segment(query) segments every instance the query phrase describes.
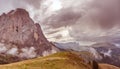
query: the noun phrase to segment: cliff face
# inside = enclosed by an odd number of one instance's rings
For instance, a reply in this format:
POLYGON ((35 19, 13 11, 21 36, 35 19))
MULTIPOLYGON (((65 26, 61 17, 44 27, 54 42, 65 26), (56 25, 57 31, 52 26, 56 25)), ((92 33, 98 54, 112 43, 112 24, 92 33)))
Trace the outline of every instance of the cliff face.
POLYGON ((10 11, 10 12, 6 14, 4 12, 0 17, 0 46, 1 50, 0 48, 0 53, 4 54, 8 54, 13 55, 20 57, 26 57, 30 58, 38 56, 42 56, 47 53, 47 54, 51 52, 52 54, 52 52, 56 52, 56 50, 53 51, 53 47, 54 48, 45 37, 42 32, 40 25, 38 23, 34 23, 32 19, 30 18, 29 14, 26 10, 18 8, 18 9, 10 11))

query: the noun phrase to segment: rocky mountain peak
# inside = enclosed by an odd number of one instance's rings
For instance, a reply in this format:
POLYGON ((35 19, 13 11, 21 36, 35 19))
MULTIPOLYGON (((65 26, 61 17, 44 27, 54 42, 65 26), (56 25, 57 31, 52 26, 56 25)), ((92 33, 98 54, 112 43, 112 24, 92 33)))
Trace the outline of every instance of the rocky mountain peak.
POLYGON ((39 24, 40 23, 34 23, 34 22, 30 17, 28 12, 24 9, 18 8, 18 9, 10 11, 10 12, 6 14, 4 12, 0 17, 0 47, 5 49, 4 52, 2 51, 0 51, 0 53, 3 52, 2 53, 15 55, 19 57, 26 57, 30 56, 30 58, 38 56, 44 56, 42 55, 47 54, 51 52, 54 47, 52 45, 45 37, 39 24))
POLYGON ((24 15, 23 14, 26 16, 29 16, 29 13, 24 9, 18 8, 15 10, 13 10, 8 13, 8 14, 12 14, 10 15, 15 14, 13 15, 17 14, 15 15, 22 15, 20 14, 24 15))

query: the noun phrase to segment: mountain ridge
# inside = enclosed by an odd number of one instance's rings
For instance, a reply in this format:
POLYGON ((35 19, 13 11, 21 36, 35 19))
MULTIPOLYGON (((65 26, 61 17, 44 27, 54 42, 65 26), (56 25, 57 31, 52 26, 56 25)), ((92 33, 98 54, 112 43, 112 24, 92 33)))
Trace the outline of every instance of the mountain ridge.
POLYGON ((49 42, 44 35, 40 25, 39 23, 34 23, 34 21, 30 18, 29 14, 26 10, 21 8, 17 8, 17 9, 11 11, 6 14, 7 13, 3 13, 0 17, 0 54, 5 55, 11 55, 17 57, 21 59, 21 58, 26 59, 32 58, 40 56, 45 56, 56 52, 60 50, 59 49, 49 42))

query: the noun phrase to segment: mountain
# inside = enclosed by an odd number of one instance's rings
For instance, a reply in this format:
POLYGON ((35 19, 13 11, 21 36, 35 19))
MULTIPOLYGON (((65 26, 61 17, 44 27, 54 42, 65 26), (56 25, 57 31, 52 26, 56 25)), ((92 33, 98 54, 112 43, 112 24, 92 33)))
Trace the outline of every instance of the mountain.
MULTIPOLYGON (((98 60, 100 60, 102 58, 98 52, 97 53, 96 49, 90 46, 82 46, 78 44, 80 43, 74 42, 70 42, 66 43, 54 43, 57 47, 65 50, 66 51, 72 51, 76 52, 81 53, 81 52, 88 53, 91 55, 92 54, 93 59, 98 60)), ((89 57, 89 56, 88 55, 88 57, 89 57)))
POLYGON ((114 65, 120 67, 120 47, 116 46, 116 44, 108 42, 99 42, 90 46, 80 46, 78 43, 72 42, 69 43, 71 44, 67 43, 55 43, 56 46, 61 48, 67 51, 71 51, 75 52, 79 55, 80 55, 84 58, 86 58, 90 60, 92 59, 93 60, 97 61, 99 63, 104 63, 114 65))
POLYGON ((7 13, 3 13, 0 17, 0 55, 3 55, 1 56, 0 57, 0 58, 5 57, 3 56, 9 55, 13 57, 16 57, 21 59, 25 59, 32 58, 40 56, 45 56, 56 52, 60 50, 58 49, 46 39, 39 24, 40 23, 34 23, 34 21, 30 18, 29 14, 26 10, 19 8, 18 9, 10 11, 10 12, 6 14, 7 13))
POLYGON ((15 63, 8 64, 4 65, 0 65, 0 68, 2 69, 120 69, 120 68, 118 68, 118 67, 106 64, 98 64, 98 63, 94 61, 86 62, 85 59, 78 55, 72 52, 61 52, 54 54, 44 57, 37 58, 29 60, 27 60, 15 63))
POLYGON ((53 43, 57 46, 56 47, 63 49, 72 49, 77 50, 75 49, 80 50, 80 48, 79 43, 75 42, 71 42, 61 43, 55 42, 53 43))
POLYGON ((96 48, 100 48, 101 47, 102 48, 103 47, 107 49, 112 49, 116 48, 115 44, 107 42, 102 42, 98 43, 100 42, 97 43, 92 45, 92 47, 96 48))
POLYGON ((114 44, 106 42, 102 43, 97 43, 91 46, 92 47, 101 55, 102 59, 99 61, 98 62, 102 63, 106 63, 114 65, 120 67, 120 48, 118 47, 114 44))

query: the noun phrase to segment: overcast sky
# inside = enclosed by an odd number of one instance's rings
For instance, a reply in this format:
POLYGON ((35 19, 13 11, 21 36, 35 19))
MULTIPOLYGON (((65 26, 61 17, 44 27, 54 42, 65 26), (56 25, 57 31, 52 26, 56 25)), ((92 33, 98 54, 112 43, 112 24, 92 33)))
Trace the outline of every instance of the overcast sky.
POLYGON ((71 41, 86 42, 91 43, 89 42, 104 41, 108 41, 119 40, 120 36, 120 0, 0 0, 0 14, 4 13, 2 12, 7 12, 13 9, 18 8, 23 8, 29 11, 31 17, 35 22, 39 22, 43 29, 44 33, 46 36, 50 41, 65 42, 71 41))

